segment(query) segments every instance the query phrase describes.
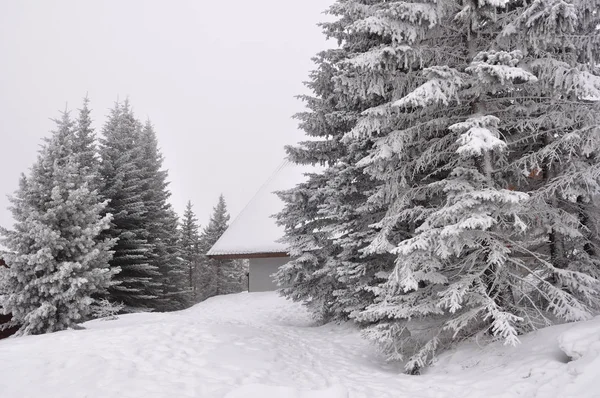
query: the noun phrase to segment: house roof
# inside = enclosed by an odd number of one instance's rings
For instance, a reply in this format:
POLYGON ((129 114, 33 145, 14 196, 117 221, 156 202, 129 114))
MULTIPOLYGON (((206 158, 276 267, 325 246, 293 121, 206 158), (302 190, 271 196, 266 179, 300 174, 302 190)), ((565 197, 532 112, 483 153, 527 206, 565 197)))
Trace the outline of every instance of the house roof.
POLYGON ((279 212, 283 209, 284 204, 274 192, 289 189, 306 180, 305 173, 312 172, 314 168, 295 164, 285 159, 230 225, 220 238, 207 253, 208 257, 246 258, 269 257, 287 256, 288 249, 286 244, 277 241, 285 235, 282 227, 277 225, 273 215, 279 212))

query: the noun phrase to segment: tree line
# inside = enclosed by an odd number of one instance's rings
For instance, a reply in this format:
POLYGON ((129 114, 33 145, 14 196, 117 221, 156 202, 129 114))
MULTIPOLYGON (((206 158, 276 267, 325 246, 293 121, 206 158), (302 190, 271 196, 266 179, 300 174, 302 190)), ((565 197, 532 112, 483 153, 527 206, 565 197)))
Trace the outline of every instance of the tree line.
POLYGON ((366 337, 376 343, 389 359, 405 361, 407 372, 416 373, 439 353, 464 338, 489 336, 516 345, 521 334, 558 322, 586 320, 600 310, 600 82, 597 2, 552 0, 434 1, 337 0, 328 10, 332 20, 321 25, 326 36, 337 40, 339 47, 318 53, 307 85, 313 94, 302 96, 308 109, 296 116, 308 139, 286 149, 291 159, 299 164, 322 164, 326 170, 309 176, 308 181, 280 195, 287 206, 277 219, 283 225, 293 260, 279 270, 277 277, 285 297, 304 302, 321 321, 352 320, 362 327, 366 337))
POLYGON ((163 159, 153 125, 149 120, 143 123, 136 118, 128 101, 114 104, 97 140, 87 97, 74 120, 67 110, 55 122, 56 126, 49 137, 45 139, 36 161, 28 174, 21 177, 18 190, 11 198, 11 210, 15 223, 12 229, 0 228, 3 243, 7 250, 1 254, 9 268, 0 271, 0 312, 12 315, 12 321, 0 328, 19 327, 17 334, 37 334, 66 329, 92 317, 114 312, 167 311, 182 309, 214 295, 241 291, 246 288, 244 265, 241 261, 220 261, 207 258, 205 254, 226 229, 229 219, 224 198, 220 196, 209 223, 201 232, 190 202, 181 221, 169 202, 168 173, 163 168, 163 159))

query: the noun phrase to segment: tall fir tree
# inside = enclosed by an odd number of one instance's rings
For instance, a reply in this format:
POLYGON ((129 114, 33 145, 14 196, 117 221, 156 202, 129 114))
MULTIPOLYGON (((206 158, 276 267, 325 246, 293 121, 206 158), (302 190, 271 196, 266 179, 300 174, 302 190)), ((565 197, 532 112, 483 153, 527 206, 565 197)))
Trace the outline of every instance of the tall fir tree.
POLYGON ((432 43, 438 43, 439 52, 455 54, 428 60, 413 71, 424 83, 378 111, 366 114, 362 126, 390 126, 395 130, 380 139, 366 161, 368 172, 381 178, 380 169, 399 160, 426 174, 404 176, 411 185, 397 185, 397 175, 382 176, 403 203, 390 216, 413 223, 412 234, 389 251, 397 255, 395 270, 379 290, 377 301, 356 318, 374 325, 368 329, 368 336, 381 343, 392 357, 408 358, 407 370, 412 371, 428 363, 436 351, 459 339, 487 329, 510 345, 518 342, 518 334, 550 324, 555 317, 570 321, 586 319, 598 305, 597 258, 582 249, 591 240, 577 208, 578 201, 588 203, 598 191, 598 165, 594 158, 599 146, 591 96, 599 99, 598 80, 591 69, 597 62, 577 38, 588 17, 583 4, 571 5, 551 0, 528 4, 519 2, 441 3, 430 8, 428 21, 411 18, 412 13, 422 13, 426 3, 399 10, 392 5, 381 15, 398 15, 414 31, 413 39, 397 41, 418 53, 431 49, 432 43), (565 69, 556 70, 557 64, 573 73, 573 78, 561 83, 565 69), (426 317, 430 333, 423 333, 418 320, 426 317), (569 254, 576 260, 567 268, 564 260, 569 254))
POLYGON ((96 176, 94 180, 90 183, 94 184, 94 189, 98 188, 100 184, 99 177, 100 160, 98 154, 98 149, 96 145, 96 135, 92 126, 91 111, 89 107, 89 100, 87 96, 83 99, 83 105, 79 112, 79 114, 75 124, 75 133, 76 139, 75 144, 78 161, 82 167, 87 169, 90 174, 96 176))
POLYGON ((145 155, 143 146, 139 145, 143 127, 135 118, 128 102, 122 104, 116 103, 105 124, 100 148, 102 185, 101 195, 110 201, 106 212, 114 215, 111 226, 106 235, 118 240, 113 250, 115 251, 110 267, 121 270, 116 278, 117 284, 110 289, 111 301, 125 303, 127 311, 153 309, 160 294, 160 273, 157 266, 151 263, 153 246, 148 242, 147 219, 148 209, 144 201, 147 187, 146 175, 140 166, 145 155))
POLYGON ((112 254, 111 247, 115 242, 109 238, 99 238, 99 234, 110 226, 111 214, 103 215, 107 202, 101 202, 98 192, 92 188, 98 177, 94 169, 81 163, 86 154, 93 153, 93 139, 86 142, 79 141, 79 134, 66 111, 56 123, 57 127, 42 148, 28 178, 22 176, 19 189, 11 199, 13 216, 16 222, 13 230, 2 229, 3 243, 9 250, 3 255, 10 267, 6 272, 1 290, 0 307, 5 314, 12 313, 12 323, 20 326, 17 334, 35 334, 51 332, 75 326, 89 315, 94 295, 101 295, 111 285, 111 278, 116 270, 110 270, 108 263, 112 254))
POLYGON ((376 234, 370 227, 386 209, 382 204, 366 200, 379 183, 365 174, 358 164, 373 144, 372 137, 345 146, 343 140, 355 127, 363 112, 379 105, 392 95, 398 68, 383 65, 371 74, 372 81, 364 81, 359 73, 361 65, 369 60, 360 58, 360 54, 372 48, 384 49, 385 40, 358 27, 363 2, 348 1, 335 3, 328 12, 339 20, 322 24, 325 35, 339 40, 340 47, 322 52, 314 59, 317 66, 306 86, 313 91, 313 96, 301 96, 309 110, 295 115, 307 136, 316 138, 287 149, 290 159, 300 164, 319 164, 329 166, 324 172, 310 175, 307 182, 281 195, 287 206, 277 219, 285 229, 292 260, 280 269, 277 275, 279 284, 287 287, 281 290, 284 295, 307 304, 317 318, 323 321, 348 318, 351 314, 369 305, 373 298, 373 287, 392 266, 389 255, 371 254, 365 256, 364 251, 376 234))
POLYGON ((162 310, 174 310, 183 308, 187 305, 189 290, 186 286, 186 277, 185 266, 180 257, 178 233, 178 218, 176 214, 168 200, 171 194, 168 189, 167 171, 162 169, 163 158, 158 147, 158 143, 154 129, 151 123, 147 121, 139 136, 138 146, 142 149, 142 157, 138 166, 142 174, 143 190, 142 200, 146 211, 144 224, 147 236, 147 240, 151 247, 149 254, 149 263, 158 270, 160 287, 158 300, 155 308, 162 310))
POLYGON ((392 359, 405 359, 407 371, 414 372, 430 361, 435 352, 464 337, 487 330, 510 344, 518 342, 517 334, 550 324, 554 318, 570 321, 586 319, 598 305, 598 244, 597 213, 599 141, 597 103, 599 96, 596 1, 568 3, 558 0, 547 0, 525 3, 518 1, 428 1, 400 2, 343 0, 335 3, 328 11, 339 19, 323 25, 326 34, 339 40, 340 48, 323 53, 309 85, 316 97, 305 97, 310 111, 299 116, 306 134, 322 138, 287 150, 294 161, 302 163, 327 163, 331 167, 283 196, 287 206, 279 218, 295 258, 279 272, 279 280, 291 286, 282 292, 290 297, 308 302, 317 314, 345 313, 366 327, 365 335, 379 344, 392 359), (348 195, 355 183, 358 195, 348 195))
POLYGON ((199 227, 195 213, 194 213, 191 201, 188 201, 181 221, 180 230, 180 241, 181 257, 186 268, 187 280, 187 287, 190 291, 192 303, 196 301, 199 294, 200 278, 200 240, 199 227))

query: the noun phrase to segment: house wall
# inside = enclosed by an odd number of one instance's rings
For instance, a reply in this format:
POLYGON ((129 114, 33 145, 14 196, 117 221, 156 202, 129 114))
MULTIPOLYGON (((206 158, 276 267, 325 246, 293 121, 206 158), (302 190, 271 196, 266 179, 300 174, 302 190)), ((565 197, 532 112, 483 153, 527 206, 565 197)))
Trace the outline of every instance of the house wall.
POLYGON ((277 271, 279 267, 285 264, 289 261, 289 257, 275 257, 273 258, 253 258, 249 259, 249 292, 254 292, 273 291, 277 289, 277 285, 273 281, 271 275, 277 271))

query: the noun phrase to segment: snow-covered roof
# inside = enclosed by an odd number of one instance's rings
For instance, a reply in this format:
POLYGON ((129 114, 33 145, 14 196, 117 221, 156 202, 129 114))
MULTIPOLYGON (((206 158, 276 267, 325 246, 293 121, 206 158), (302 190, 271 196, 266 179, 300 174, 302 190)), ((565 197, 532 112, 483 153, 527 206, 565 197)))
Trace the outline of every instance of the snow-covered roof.
POLYGON ((206 255, 213 256, 237 256, 243 258, 243 255, 269 255, 287 253, 288 249, 285 244, 278 242, 284 235, 284 229, 277 225, 275 220, 272 216, 283 209, 284 204, 274 192, 289 189, 306 180, 305 173, 314 172, 314 168, 295 164, 288 160, 284 160, 272 175, 259 190, 246 206, 234 220, 218 241, 212 247, 206 255))

